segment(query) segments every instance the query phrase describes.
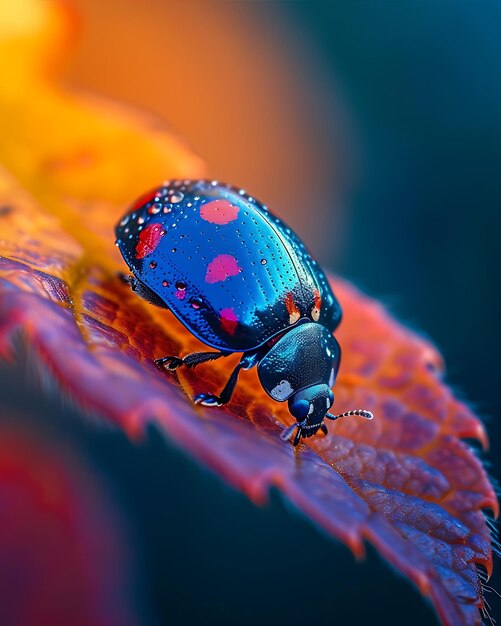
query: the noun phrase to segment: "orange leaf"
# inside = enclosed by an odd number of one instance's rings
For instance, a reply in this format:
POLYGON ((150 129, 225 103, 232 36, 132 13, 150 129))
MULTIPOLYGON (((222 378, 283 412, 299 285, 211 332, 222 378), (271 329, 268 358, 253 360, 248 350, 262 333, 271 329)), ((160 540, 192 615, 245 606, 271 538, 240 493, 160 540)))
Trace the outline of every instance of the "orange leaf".
MULTIPOLYGON (((371 423, 354 419, 335 422, 328 436, 311 438, 296 451, 278 437, 292 418, 283 406, 269 400, 252 371, 244 374, 231 404, 222 410, 196 409, 179 388, 174 377, 163 376, 153 365, 154 358, 196 350, 200 345, 169 312, 158 310, 135 297, 116 275, 125 268, 113 243, 113 226, 124 210, 124 204, 165 178, 198 177, 203 169, 198 159, 146 117, 106 102, 74 96, 55 88, 43 78, 55 56, 54 39, 62 46, 65 19, 59 5, 26 0, 26 13, 10 20, 0 12, 0 62, 12 70, 12 84, 4 80, 0 87, 2 137, 0 183, 0 347, 6 355, 13 332, 23 328, 31 349, 39 355, 61 386, 82 406, 98 413, 138 437, 151 420, 158 424, 170 437, 258 503, 265 501, 271 485, 276 485, 302 511, 360 556, 366 539, 431 598, 444 624, 479 624, 483 599, 477 564, 490 572, 492 565, 490 534, 481 509, 498 510, 494 490, 477 458, 461 438, 475 438, 487 443, 481 424, 441 381, 441 358, 431 346, 391 318, 382 307, 339 279, 332 281, 344 311, 344 321, 337 336, 343 348, 344 359, 335 392, 338 413, 356 407, 369 407, 377 416, 371 423)), ((207 365, 178 375, 185 393, 220 389, 228 375, 228 366, 207 365)))

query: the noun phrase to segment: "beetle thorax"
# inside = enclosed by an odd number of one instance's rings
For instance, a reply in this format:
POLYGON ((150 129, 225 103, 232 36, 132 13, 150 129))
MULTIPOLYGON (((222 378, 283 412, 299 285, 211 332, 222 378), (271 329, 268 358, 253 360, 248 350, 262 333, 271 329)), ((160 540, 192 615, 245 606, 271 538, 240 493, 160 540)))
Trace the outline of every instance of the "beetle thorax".
POLYGON ((332 386, 339 366, 340 354, 339 346, 329 331, 318 323, 303 323, 293 328, 279 339, 261 360, 258 366, 258 371, 261 383, 269 395, 274 399, 282 402, 287 400, 300 391, 309 387, 320 385, 328 387, 332 386))

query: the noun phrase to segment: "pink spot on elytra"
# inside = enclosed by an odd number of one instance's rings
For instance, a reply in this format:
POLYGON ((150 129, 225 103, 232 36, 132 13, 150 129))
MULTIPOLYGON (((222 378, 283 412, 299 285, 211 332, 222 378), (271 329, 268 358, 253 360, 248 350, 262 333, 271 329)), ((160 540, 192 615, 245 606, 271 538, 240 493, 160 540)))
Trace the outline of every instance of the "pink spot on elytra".
POLYGON ((136 258, 141 259, 154 252, 160 241, 162 235, 163 229, 162 225, 158 223, 147 225, 139 234, 139 238, 136 247, 136 258))
POLYGON ((185 283, 181 281, 177 281, 175 287, 176 285, 176 289, 175 296, 180 300, 184 300, 186 296, 186 285, 185 283))
POLYGON ((231 204, 225 200, 214 200, 201 206, 200 211, 200 215, 205 221, 220 225, 225 225, 237 219, 239 208, 231 204))
POLYGON ((221 328, 230 335, 234 335, 237 326, 239 321, 238 316, 236 315, 233 307, 229 308, 225 308, 220 311, 221 321, 221 328))
POLYGON ((232 255, 226 254, 222 254, 217 256, 208 264, 205 281, 209 283, 214 283, 224 281, 229 277, 237 275, 241 270, 236 259, 232 255))

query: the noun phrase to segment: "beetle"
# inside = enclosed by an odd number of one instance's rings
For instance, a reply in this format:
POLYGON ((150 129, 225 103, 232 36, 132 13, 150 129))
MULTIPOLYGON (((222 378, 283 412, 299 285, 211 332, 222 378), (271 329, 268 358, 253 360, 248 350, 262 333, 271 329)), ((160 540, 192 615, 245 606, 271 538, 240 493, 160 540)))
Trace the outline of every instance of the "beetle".
POLYGON ((281 434, 283 440, 293 439, 294 446, 319 430, 327 434, 324 418, 332 420, 355 414, 371 420, 372 412, 358 409, 337 415, 328 413, 335 399, 331 390, 338 372, 341 356, 340 346, 333 335, 341 320, 341 309, 323 271, 294 232, 257 199, 239 188, 209 180, 173 180, 165 183, 140 197, 116 226, 116 244, 133 275, 124 278, 136 294, 154 305, 170 309, 191 333, 214 350, 191 353, 185 356, 167 356, 156 360, 157 365, 165 370, 173 371, 182 366, 191 367, 239 352, 243 354, 220 394, 202 393, 194 396, 194 402, 207 406, 222 406, 230 401, 240 372, 257 366, 259 380, 269 396, 279 402, 287 401, 290 412, 296 421, 281 434))

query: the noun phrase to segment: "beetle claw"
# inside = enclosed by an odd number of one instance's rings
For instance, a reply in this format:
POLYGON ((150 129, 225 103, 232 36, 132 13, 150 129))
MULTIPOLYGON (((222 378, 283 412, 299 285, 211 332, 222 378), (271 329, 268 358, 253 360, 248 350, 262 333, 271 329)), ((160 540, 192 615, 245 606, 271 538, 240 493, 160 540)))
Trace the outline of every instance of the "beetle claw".
POLYGON ((203 394, 198 394, 194 396, 193 402, 196 404, 200 404, 204 406, 211 407, 218 407, 222 405, 220 397, 212 394, 202 393, 203 394))
POLYGON ((184 364, 183 360, 178 357, 172 356, 168 356, 155 360, 155 364, 162 370, 175 371, 176 369, 184 364))

